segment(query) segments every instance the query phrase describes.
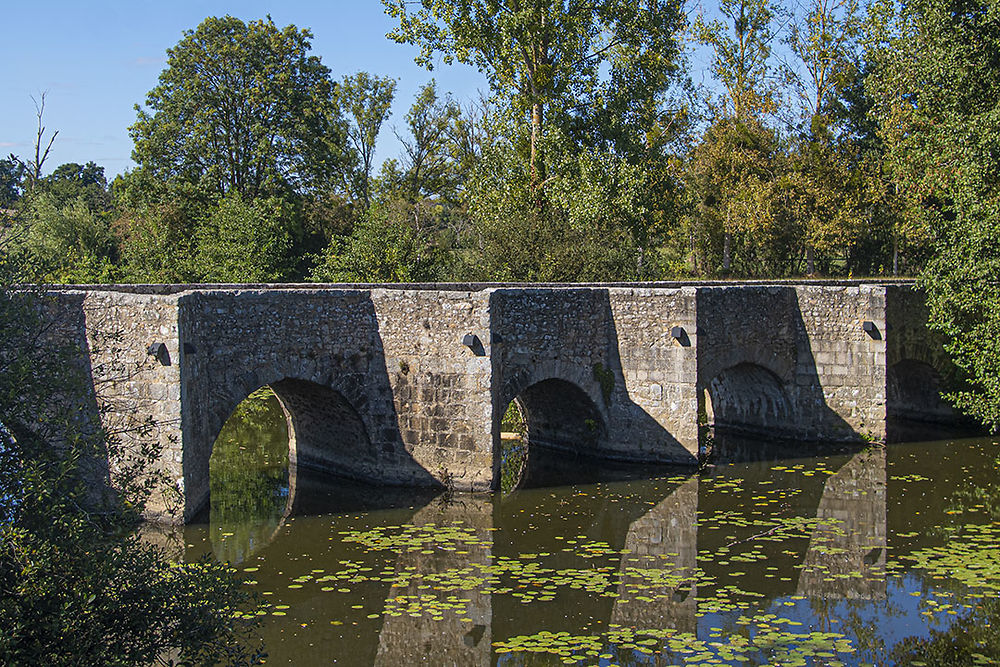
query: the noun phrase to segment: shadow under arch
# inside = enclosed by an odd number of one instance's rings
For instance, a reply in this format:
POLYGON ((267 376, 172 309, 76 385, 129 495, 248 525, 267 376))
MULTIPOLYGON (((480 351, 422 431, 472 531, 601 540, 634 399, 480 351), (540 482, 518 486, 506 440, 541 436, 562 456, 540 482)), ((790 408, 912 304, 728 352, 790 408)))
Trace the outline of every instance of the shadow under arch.
POLYGON ((923 360, 904 358, 889 366, 887 372, 886 412, 887 418, 887 442, 924 441, 956 436, 982 434, 982 427, 974 421, 964 416, 956 410, 941 396, 950 381, 933 364, 923 360))
MULTIPOLYGON (((870 377, 871 385, 856 381, 860 374, 849 377, 852 368, 868 356, 874 356, 878 346, 865 339, 846 306, 860 308, 860 295, 837 289, 764 285, 751 287, 707 287, 698 289, 698 331, 699 335, 698 396, 703 419, 709 417, 708 397, 712 400, 713 419, 706 419, 714 459, 727 461, 754 460, 770 457, 779 452, 784 456, 798 456, 821 449, 827 452, 843 450, 845 443, 860 444, 867 434, 854 429, 857 424, 866 429, 865 418, 854 415, 857 392, 862 390, 877 401, 877 378, 870 377), (849 350, 840 367, 830 361, 845 344, 849 350), (823 368, 817 362, 818 355, 826 360, 823 368), (769 443, 762 443, 758 436, 765 436, 769 443)), ((874 421, 869 427, 877 433, 882 426, 874 421)))
POLYGON ((330 452, 305 450, 296 440, 296 432, 313 435, 324 426, 306 418, 315 408, 309 401, 322 400, 338 432, 323 439, 323 445, 335 444, 343 447, 345 456, 370 445, 362 420, 344 398, 332 389, 303 381, 285 379, 255 391, 234 410, 217 436, 210 459, 210 502, 193 521, 210 527, 210 539, 216 558, 236 564, 241 563, 279 538, 292 518, 328 514, 364 512, 422 505, 440 493, 440 489, 379 486, 345 478, 327 465, 326 456, 330 452))
POLYGON ((229 410, 228 415, 220 421, 219 416, 224 410, 216 411, 210 441, 209 458, 225 423, 243 401, 258 390, 267 387, 273 392, 284 413, 288 431, 289 464, 335 473, 348 477, 358 477, 359 460, 375 462, 366 425, 345 394, 330 386, 292 376, 268 381, 251 381, 256 387, 249 391, 235 391, 235 395, 244 394, 229 410))
POLYGON ((954 410, 941 398, 942 376, 930 363, 913 359, 903 359, 888 367, 887 384, 887 410, 889 418, 929 422, 938 422, 954 418, 954 410))
MULTIPOLYGON (((332 374, 321 378, 302 379, 294 369, 282 369, 268 374, 260 370, 246 374, 238 385, 230 388, 225 397, 207 417, 208 446, 197 464, 205 466, 205 474, 217 439, 229 417, 247 397, 260 388, 270 387, 284 412, 288 434, 289 466, 332 477, 362 482, 385 483, 380 473, 381 466, 390 458, 393 466, 400 467, 399 458, 373 445, 370 428, 355 405, 364 406, 368 399, 356 384, 349 381, 338 382, 332 374)), ((441 487, 411 456, 404 464, 413 478, 422 482, 422 486, 441 487)), ((207 497, 200 503, 199 512, 205 508, 207 497)), ((302 494, 290 494, 291 502, 302 494)))
MULTIPOLYGON (((696 435, 693 424, 683 443, 669 430, 683 425, 678 417, 694 399, 693 387, 684 374, 694 368, 694 348, 676 343, 658 322, 650 325, 650 312, 669 313, 671 318, 679 318, 689 311, 694 296, 680 289, 661 295, 626 288, 556 287, 497 288, 489 296, 492 373, 495 382, 493 396, 494 489, 502 479, 501 422, 509 404, 534 384, 551 391, 567 385, 541 384, 544 380, 561 380, 573 387, 560 396, 554 390, 550 395, 576 405, 575 412, 584 404, 593 415, 581 436, 587 447, 571 447, 575 454, 601 460, 590 465, 597 468, 609 461, 626 461, 638 466, 696 463, 696 435)), ((566 477, 551 483, 567 482, 566 477)))
POLYGON ((592 450, 607 433, 606 420, 592 397, 574 383, 557 378, 549 378, 530 385, 513 398, 520 410, 525 424, 526 436, 529 443, 577 452, 581 450, 592 450))
POLYGON ((888 442, 925 441, 984 434, 981 425, 961 414, 942 398, 941 392, 960 389, 963 384, 961 372, 945 350, 946 337, 929 326, 930 316, 929 308, 922 292, 914 287, 898 287, 886 291, 886 317, 892 324, 886 343, 886 438, 888 442))
POLYGON ((706 389, 706 415, 709 423, 714 425, 716 432, 725 431, 763 435, 771 428, 786 426, 792 416, 793 409, 785 384, 776 373, 758 364, 743 362, 723 370, 709 380, 706 389))
POLYGON ((520 434, 522 439, 519 443, 503 447, 499 486, 503 491, 566 481, 565 476, 570 472, 561 463, 581 457, 594 457, 601 442, 607 438, 607 420, 592 396, 574 382, 555 377, 521 381, 530 384, 512 395, 518 385, 511 385, 506 394, 511 397, 503 405, 515 404, 521 420, 520 434), (520 457, 512 461, 508 457, 520 457))

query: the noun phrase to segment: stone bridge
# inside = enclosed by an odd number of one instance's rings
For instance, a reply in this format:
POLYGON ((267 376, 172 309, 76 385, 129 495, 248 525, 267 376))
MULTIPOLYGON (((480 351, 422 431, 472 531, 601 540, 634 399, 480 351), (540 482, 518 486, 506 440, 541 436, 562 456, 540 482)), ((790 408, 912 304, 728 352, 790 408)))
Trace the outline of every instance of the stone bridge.
POLYGON ((156 424, 131 437, 157 439, 164 451, 161 465, 180 493, 185 521, 208 501, 210 452, 222 426, 241 401, 263 385, 273 388, 287 416, 292 462, 348 477, 390 485, 444 486, 458 490, 490 490, 498 480, 501 420, 510 401, 515 401, 525 420, 529 442, 592 457, 637 462, 695 464, 704 428, 810 441, 887 440, 897 419, 947 423, 954 417, 937 395, 938 381, 950 372, 939 341, 926 330, 924 300, 911 284, 855 281, 799 283, 657 283, 597 285, 204 285, 71 287, 51 291, 81 346, 103 418, 156 424))

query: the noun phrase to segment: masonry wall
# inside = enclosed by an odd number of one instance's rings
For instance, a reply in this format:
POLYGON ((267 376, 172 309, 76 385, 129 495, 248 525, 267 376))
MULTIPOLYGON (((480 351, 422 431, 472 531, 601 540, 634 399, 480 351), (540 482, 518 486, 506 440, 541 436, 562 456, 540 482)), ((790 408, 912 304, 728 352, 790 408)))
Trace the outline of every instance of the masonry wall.
POLYGON ((770 415, 773 419, 744 423, 747 430, 811 440, 852 440, 885 437, 885 287, 870 285, 849 286, 742 286, 701 288, 698 294, 698 327, 702 335, 698 358, 700 387, 725 387, 735 402, 761 400, 760 409, 736 409, 734 413, 770 415), (777 387, 786 403, 783 410, 764 410, 775 401, 760 399, 762 386, 768 392, 777 387), (777 382, 769 385, 764 376, 747 371, 748 366, 764 368, 777 382), (874 338, 863 330, 864 321, 873 321, 878 332, 874 338), (738 368, 743 380, 730 370, 738 368))
POLYGON ((408 453, 437 480, 449 488, 465 491, 486 491, 492 483, 493 445, 491 430, 493 414, 489 332, 489 294, 482 292, 438 292, 399 290, 372 290, 372 298, 378 319, 379 333, 397 420, 397 429, 408 453), (476 335, 482 342, 482 347, 469 348, 462 343, 466 334, 476 335))
POLYGON ((609 408, 615 439, 612 449, 624 458, 676 463, 693 463, 698 451, 697 408, 697 360, 699 340, 696 315, 696 291, 692 288, 662 289, 622 288, 609 290, 613 332, 609 339, 611 364, 621 373, 621 382, 616 381, 609 408), (681 328, 681 339, 675 339, 671 333, 676 326, 681 328))
MULTIPOLYGON (((501 417, 508 403, 521 396, 540 415, 535 431, 553 445, 622 460, 693 463, 697 450, 699 396, 709 392, 737 406, 717 418, 772 434, 811 439, 884 438, 889 364, 943 363, 940 343, 923 328, 923 297, 908 287, 860 284, 829 285, 479 286, 345 289, 317 288, 102 291, 54 290, 71 323, 67 336, 83 338, 95 390, 93 401, 131 437, 140 422, 157 424, 150 436, 164 448, 163 467, 185 500, 184 516, 189 519, 208 497, 208 462, 217 433, 238 404, 261 385, 273 386, 290 422, 294 463, 382 484, 447 486, 460 490, 486 490, 494 478, 501 417), (164 343, 167 354, 161 359, 146 352, 151 343, 164 343), (566 414, 589 430, 565 429, 566 414), (871 334, 863 329, 866 320, 876 326, 871 334)), ((160 512, 169 504, 166 495, 152 504, 160 512)))
MULTIPOLYGON (((697 450, 697 427, 684 417, 696 403, 693 378, 696 349, 691 339, 686 346, 670 337, 671 327, 685 324, 694 336, 694 291, 632 288, 497 289, 491 296, 491 338, 496 341, 493 347, 493 374, 495 390, 495 438, 499 433, 499 421, 508 403, 543 381, 557 379, 576 386, 584 396, 575 396, 553 383, 551 401, 585 401, 601 423, 592 436, 577 443, 560 442, 554 432, 546 443, 597 455, 639 461, 692 462, 697 450)), ((537 406, 541 397, 533 397, 537 406)))
POLYGON ((285 408, 294 438, 292 454, 298 464, 316 467, 340 475, 384 484, 443 485, 465 490, 489 488, 491 467, 489 363, 461 346, 461 333, 483 325, 483 298, 476 294, 411 292, 396 290, 302 290, 279 291, 199 291, 180 296, 183 339, 190 351, 185 354, 184 396, 185 482, 189 515, 203 503, 208 493, 208 462, 214 440, 226 419, 243 399, 262 385, 271 385, 285 408))
POLYGON ((795 391, 799 414, 805 414, 814 406, 828 408, 817 410, 806 434, 810 439, 884 439, 886 389, 885 354, 886 340, 885 287, 861 285, 848 287, 802 287, 796 289, 804 336, 799 339, 800 348, 795 391), (863 327, 865 321, 873 322, 875 329, 873 333, 866 332, 863 327))
MULTIPOLYGON (((79 309, 85 334, 84 344, 93 390, 93 407, 102 424, 119 441, 125 455, 152 442, 159 447, 160 456, 151 472, 162 471, 175 484, 159 490, 148 500, 147 511, 151 518, 171 520, 171 512, 181 510, 182 494, 176 483, 181 480, 182 458, 180 380, 178 345, 177 300, 174 296, 127 294, 109 292, 63 293, 58 297, 73 310, 79 309), (148 348, 152 343, 164 343, 167 353, 158 357, 149 354, 148 348)), ((118 460, 112 458, 108 463, 112 481, 120 469, 118 460)))

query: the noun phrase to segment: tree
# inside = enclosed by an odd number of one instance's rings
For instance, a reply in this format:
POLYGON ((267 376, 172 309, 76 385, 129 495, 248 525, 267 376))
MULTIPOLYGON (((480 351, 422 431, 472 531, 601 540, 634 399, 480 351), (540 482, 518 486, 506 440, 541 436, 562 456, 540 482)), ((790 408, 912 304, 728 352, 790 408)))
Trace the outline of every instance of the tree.
POLYGON ((674 71, 677 48, 675 36, 685 20, 680 3, 673 0, 595 0, 565 3, 552 0, 421 0, 419 9, 412 11, 405 0, 383 0, 387 13, 399 20, 399 27, 388 35, 397 41, 417 44, 421 50, 416 62, 431 69, 433 53, 440 52, 447 64, 455 60, 475 66, 486 75, 494 92, 517 118, 529 117, 531 130, 527 160, 530 189, 536 190, 545 179, 542 143, 546 115, 551 112, 569 113, 608 92, 664 79, 660 73, 674 71))
MULTIPOLYGON (((598 282, 636 279, 638 249, 629 232, 629 218, 641 215, 641 175, 638 168, 613 153, 595 150, 561 155, 563 161, 553 164, 553 173, 542 195, 528 187, 530 177, 513 157, 517 148, 502 140, 487 149, 475 176, 470 180, 468 198, 470 213, 476 221, 476 245, 462 270, 462 278, 479 280, 561 282, 598 282)), ((552 161, 558 153, 550 149, 549 157, 552 161)))
POLYGON ((372 76, 366 72, 360 72, 352 76, 345 76, 340 89, 338 104, 349 120, 348 138, 361 163, 351 175, 349 185, 366 211, 370 203, 371 179, 376 141, 382 125, 389 115, 396 88, 396 81, 388 77, 372 76))
POLYGON ((0 160, 0 208, 10 209, 20 198, 23 192, 25 176, 25 167, 18 157, 11 153, 7 158, 0 160))
POLYGON ((743 122, 751 118, 760 118, 775 111, 777 102, 771 55, 771 48, 778 36, 776 21, 782 10, 771 0, 721 0, 718 9, 725 21, 706 20, 704 16, 697 17, 693 29, 696 39, 713 50, 710 68, 713 75, 726 88, 726 99, 720 115, 730 115, 743 122))
POLYGON ((45 282, 64 283, 113 283, 118 276, 118 241, 109 223, 109 217, 92 209, 85 198, 81 196, 61 204, 58 197, 39 189, 22 208, 12 231, 18 238, 12 242, 10 251, 34 262, 42 273, 38 277, 45 282))
POLYGON ((880 135, 887 147, 886 167, 905 199, 905 214, 933 235, 935 254, 920 278, 927 293, 931 326, 945 335, 947 351, 967 376, 967 384, 949 394, 955 405, 994 430, 1000 429, 1000 294, 995 277, 1000 273, 1000 101, 1000 6, 993 0, 970 2, 955 0, 910 0, 894 7, 887 3, 875 7, 869 54, 876 66, 869 82, 880 135))
POLYGON ((417 201, 426 197, 442 194, 454 194, 454 175, 450 146, 450 132, 460 117, 460 108, 449 99, 439 100, 434 79, 419 89, 417 97, 405 118, 409 136, 396 135, 403 147, 405 155, 403 166, 403 185, 411 201, 417 201))
POLYGON ((804 116, 811 123, 813 118, 824 116, 834 102, 834 96, 843 85, 856 61, 853 52, 859 29, 858 9, 856 0, 813 0, 801 22, 793 24, 788 44, 805 71, 805 75, 796 82, 804 103, 804 116))
POLYGON ((405 216, 395 215, 390 205, 373 205, 363 218, 357 221, 350 236, 334 239, 322 256, 311 277, 313 281, 330 282, 429 282, 439 279, 443 261, 442 253, 433 243, 426 231, 416 229, 405 216))
POLYGON ((58 130, 49 135, 48 140, 45 139, 46 131, 43 121, 46 93, 42 92, 37 100, 33 97, 31 98, 36 108, 37 128, 34 146, 34 158, 24 163, 27 186, 32 191, 41 179, 43 166, 49 155, 52 146, 58 134, 58 130))
POLYGON ((270 19, 244 23, 235 17, 207 18, 194 30, 186 31, 181 41, 167 52, 167 67, 159 76, 159 85, 147 94, 146 110, 137 106, 138 119, 129 130, 134 142, 133 161, 162 181, 182 180, 221 195, 233 191, 246 198, 301 192, 324 182, 343 166, 344 131, 334 105, 334 86, 327 70, 318 57, 309 55, 311 32, 290 25, 279 30, 270 19))
MULTIPOLYGON (((246 643, 248 594, 233 571, 213 561, 172 564, 161 550, 140 540, 136 528, 146 501, 162 480, 154 473, 158 446, 134 446, 101 426, 101 416, 93 412, 95 386, 88 367, 80 363, 81 341, 60 335, 72 323, 61 319, 44 294, 11 287, 38 278, 9 249, 10 229, 0 234, 0 627, 0 663, 62 665, 97 664, 133 665, 166 664, 171 653, 190 663, 246 662, 256 657, 246 643), (100 493, 100 478, 108 479, 108 493, 100 493), (101 462, 110 460, 117 464, 105 468, 101 462)), ((111 345, 114 341, 90 336, 87 345, 111 345)), ((150 428, 144 421, 136 429, 150 428)))
POLYGON ((120 239, 123 280, 130 282, 177 283, 192 282, 198 279, 194 258, 197 229, 205 211, 213 208, 213 199, 196 185, 175 181, 161 182, 147 170, 137 169, 115 178, 112 189, 117 218, 114 223, 115 230, 120 239))
POLYGON ((54 201, 59 206, 63 206, 78 198, 83 200, 87 207, 96 213, 110 212, 111 206, 111 199, 104 173, 104 168, 91 161, 84 165, 68 163, 59 166, 49 176, 42 178, 41 187, 54 201))
POLYGON ((209 282, 278 282, 286 276, 291 262, 290 253, 292 239, 283 221, 289 217, 281 200, 273 199, 244 200, 238 193, 231 193, 224 198, 197 232, 195 266, 199 279, 209 282))
POLYGON ((813 275, 816 270, 816 252, 831 253, 837 248, 845 248, 854 231, 851 221, 860 207, 858 196, 863 188, 862 180, 852 177, 847 158, 841 149, 851 149, 850 143, 836 146, 836 129, 830 112, 837 102, 836 96, 848 81, 855 65, 852 51, 858 30, 857 3, 853 0, 813 0, 806 14, 799 23, 793 24, 788 43, 805 73, 794 80, 802 101, 802 128, 794 146, 792 177, 796 185, 794 206, 804 232, 806 274, 813 275))
POLYGON ((695 262, 703 274, 728 274, 735 269, 737 274, 753 276, 789 273, 790 263, 788 218, 781 209, 783 195, 788 186, 782 179, 785 169, 776 134, 752 118, 742 121, 734 117, 723 117, 711 125, 689 156, 685 177, 694 202, 691 214, 691 242, 695 262))

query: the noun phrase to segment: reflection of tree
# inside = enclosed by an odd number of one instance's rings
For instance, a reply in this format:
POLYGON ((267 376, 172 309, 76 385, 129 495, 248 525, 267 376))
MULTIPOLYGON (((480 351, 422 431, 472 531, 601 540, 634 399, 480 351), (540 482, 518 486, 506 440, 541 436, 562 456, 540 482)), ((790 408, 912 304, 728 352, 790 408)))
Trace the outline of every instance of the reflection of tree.
POLYGON ((511 401, 508 405, 502 421, 500 446, 501 450, 500 478, 499 489, 501 493, 508 493, 516 488, 522 477, 528 453, 526 439, 526 424, 516 401, 511 401), (519 437, 510 439, 511 434, 519 437))
POLYGON ((501 440, 500 482, 499 487, 500 492, 505 494, 515 489, 521 480, 528 453, 526 441, 520 439, 501 440))
MULTIPOLYGON (((890 654, 893 663, 899 665, 962 665, 995 664, 1000 656, 1000 602, 995 596, 995 530, 989 524, 1000 520, 1000 482, 996 481, 995 471, 1000 468, 1000 458, 994 454, 995 445, 982 440, 975 443, 951 443, 949 449, 968 448, 960 457, 963 464, 956 487, 939 506, 940 514, 934 517, 931 533, 948 541, 941 549, 922 549, 916 552, 918 568, 909 572, 921 581, 923 598, 934 590, 955 594, 955 600, 971 605, 972 609, 959 616, 944 630, 930 629, 928 638, 910 636, 895 645, 890 654), (972 583, 987 588, 987 597, 979 597, 966 583, 972 583)), ((940 475, 935 480, 935 484, 948 484, 940 475)))
POLYGON ((241 562, 272 534, 285 510, 288 492, 288 434, 284 413, 270 388, 264 387, 242 402, 227 421, 215 443, 210 463, 211 510, 210 521, 213 528, 213 540, 223 537, 214 546, 218 558, 237 563, 241 562))
POLYGON ((988 599, 972 611, 959 618, 946 630, 931 630, 928 638, 909 637, 898 643, 891 652, 892 663, 898 665, 959 666, 987 664, 995 664, 1000 655, 1000 634, 996 630, 1000 621, 1000 600, 988 599))

